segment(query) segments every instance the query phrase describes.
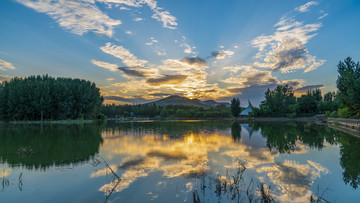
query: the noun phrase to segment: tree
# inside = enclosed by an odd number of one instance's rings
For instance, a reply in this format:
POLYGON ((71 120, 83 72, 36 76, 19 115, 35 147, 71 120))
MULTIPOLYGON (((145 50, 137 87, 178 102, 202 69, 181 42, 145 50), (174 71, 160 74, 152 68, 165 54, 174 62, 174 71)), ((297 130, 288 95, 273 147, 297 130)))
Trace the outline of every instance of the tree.
POLYGON ((233 98, 231 101, 231 112, 233 116, 237 118, 237 116, 238 118, 241 111, 240 104, 240 100, 237 98, 233 98))
POLYGON ((100 114, 103 98, 101 97, 99 88, 97 88, 95 84, 85 80, 66 78, 54 78, 47 75, 42 76, 32 76, 24 78, 14 78, 7 82, 6 81, 0 84, 0 119, 9 120, 32 120, 55 119, 65 119, 70 118, 74 119, 79 118, 94 119, 100 114))
POLYGON ((291 86, 285 85, 278 85, 275 89, 271 91, 268 87, 268 89, 265 93, 265 101, 261 102, 260 109, 265 109, 269 110, 272 114, 279 114, 292 113, 291 110, 293 109, 292 105, 296 104, 296 99, 294 95, 293 89, 291 86))
POLYGON ((356 63, 349 57, 344 60, 345 61, 340 61, 337 66, 339 75, 336 84, 337 82, 338 93, 338 97, 341 103, 344 107, 348 107, 353 113, 354 114, 360 114, 360 63, 358 62, 356 63))

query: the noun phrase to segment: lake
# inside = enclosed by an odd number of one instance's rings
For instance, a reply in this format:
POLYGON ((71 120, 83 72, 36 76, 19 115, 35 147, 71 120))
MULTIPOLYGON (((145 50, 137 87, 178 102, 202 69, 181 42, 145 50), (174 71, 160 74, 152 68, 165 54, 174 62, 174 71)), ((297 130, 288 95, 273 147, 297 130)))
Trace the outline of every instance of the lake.
POLYGON ((306 123, 285 122, 279 123, 262 122, 250 123, 203 121, 126 122, 108 121, 107 123, 74 125, 10 125, 0 124, 0 202, 177 202, 242 202, 257 201, 294 202, 309 202, 310 199, 334 202, 358 202, 360 197, 360 139, 325 126, 306 123))

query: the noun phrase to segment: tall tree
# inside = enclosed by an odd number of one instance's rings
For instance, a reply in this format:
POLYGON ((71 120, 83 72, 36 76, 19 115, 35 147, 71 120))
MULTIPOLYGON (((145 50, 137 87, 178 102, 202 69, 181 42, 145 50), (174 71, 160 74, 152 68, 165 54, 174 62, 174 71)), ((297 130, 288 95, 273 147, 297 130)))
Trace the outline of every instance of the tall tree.
POLYGON ((355 113, 360 114, 360 64, 359 62, 355 63, 352 59, 353 58, 348 57, 344 61, 340 61, 337 66, 339 75, 337 81, 337 87, 339 92, 338 94, 338 98, 343 106, 350 108, 350 110, 354 112, 355 113))
POLYGON ((233 98, 231 101, 231 112, 233 116, 237 118, 237 116, 238 118, 241 111, 240 104, 240 100, 237 98, 233 98))

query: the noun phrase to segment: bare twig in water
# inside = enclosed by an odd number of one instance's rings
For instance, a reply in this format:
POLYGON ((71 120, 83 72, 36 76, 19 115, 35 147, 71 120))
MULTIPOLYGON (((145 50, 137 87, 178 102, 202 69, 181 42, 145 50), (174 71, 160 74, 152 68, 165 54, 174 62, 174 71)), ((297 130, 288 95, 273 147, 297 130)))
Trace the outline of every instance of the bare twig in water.
POLYGON ((117 179, 121 179, 113 170, 104 159, 100 156, 99 156, 104 162, 107 167, 109 168, 112 173, 117 179))
MULTIPOLYGON (((111 190, 110 193, 107 194, 105 200, 106 203, 107 201, 110 197, 118 185, 120 183, 121 179, 114 171, 105 160, 105 159, 100 156, 99 156, 103 161, 106 166, 116 178, 116 182, 114 186, 111 190)), ((97 165, 101 163, 98 159, 94 159, 97 161, 95 161, 96 165, 97 165)))
POLYGON ((267 190, 265 184, 263 183, 261 183, 258 185, 260 196, 261 201, 266 203, 270 202, 274 202, 274 201, 271 195, 270 190, 271 189, 270 186, 267 190))
POLYGON ((22 191, 23 182, 22 179, 22 172, 19 176, 18 181, 18 186, 20 191, 22 191))
MULTIPOLYGON (((324 202, 328 203, 331 202, 327 200, 323 198, 323 197, 329 189, 330 190, 332 191, 333 190, 328 187, 322 192, 322 193, 319 197, 318 197, 311 195, 310 200, 311 203, 315 202, 318 203, 324 202)), ((318 184, 317 191, 318 189, 317 194, 319 194, 320 189, 318 184)))

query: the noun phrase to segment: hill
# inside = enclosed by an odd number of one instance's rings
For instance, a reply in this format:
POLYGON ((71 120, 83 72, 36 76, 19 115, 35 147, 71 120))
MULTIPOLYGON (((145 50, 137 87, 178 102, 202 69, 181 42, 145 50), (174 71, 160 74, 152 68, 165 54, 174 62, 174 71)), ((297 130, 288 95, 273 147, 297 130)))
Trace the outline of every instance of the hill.
POLYGON ((200 107, 207 108, 215 107, 219 105, 225 105, 226 107, 230 107, 230 105, 229 103, 221 102, 217 102, 213 100, 210 100, 202 101, 198 99, 190 99, 188 98, 175 95, 162 99, 160 99, 160 100, 148 103, 146 104, 155 104, 158 106, 178 105, 184 105, 200 107))

